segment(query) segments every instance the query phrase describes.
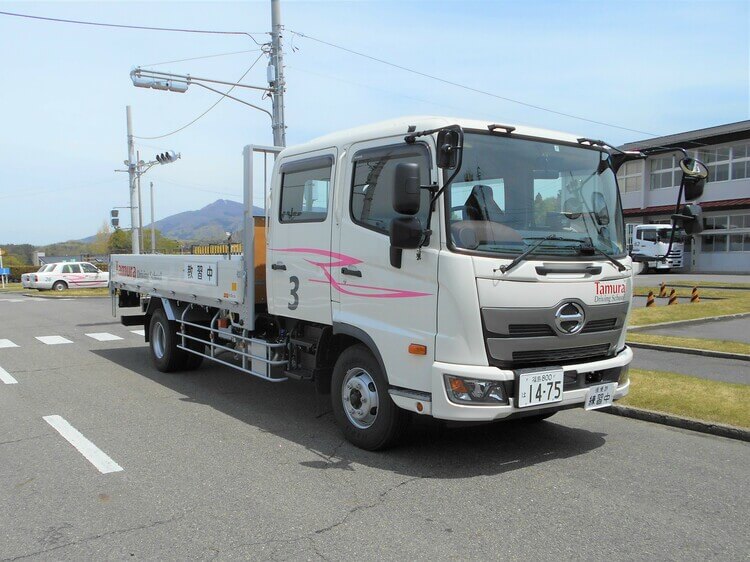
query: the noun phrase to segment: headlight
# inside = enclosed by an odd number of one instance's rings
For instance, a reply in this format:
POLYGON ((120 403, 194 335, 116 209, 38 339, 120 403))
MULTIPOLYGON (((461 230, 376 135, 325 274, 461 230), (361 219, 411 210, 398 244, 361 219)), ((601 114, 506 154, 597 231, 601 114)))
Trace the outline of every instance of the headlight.
POLYGON ((496 381, 476 379, 471 379, 445 374, 444 379, 446 388, 449 399, 453 402, 463 404, 481 404, 496 405, 508 403, 503 381, 496 381))

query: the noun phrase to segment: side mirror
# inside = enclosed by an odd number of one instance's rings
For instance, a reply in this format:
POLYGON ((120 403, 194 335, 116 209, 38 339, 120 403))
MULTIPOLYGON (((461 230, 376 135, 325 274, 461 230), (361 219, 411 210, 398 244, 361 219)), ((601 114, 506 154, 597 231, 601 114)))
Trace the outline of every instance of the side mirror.
POLYGON ((437 141, 437 167, 443 169, 455 169, 458 163, 460 136, 459 132, 455 130, 442 130, 438 132, 437 141))
POLYGON ((394 182, 393 187, 393 208, 397 213, 407 215, 414 215, 419 212, 420 204, 420 191, 421 189, 419 165, 416 163, 400 163, 396 165, 394 182))
POLYGON ((704 163, 696 159, 690 158, 685 158, 680 161, 680 167, 682 171, 682 183, 684 186, 685 200, 690 201, 694 200, 702 196, 705 184, 709 174, 708 169, 704 163))
POLYGON ((594 192, 592 195, 592 207, 596 221, 601 225, 608 225, 610 222, 610 217, 606 201, 602 193, 598 192, 594 192))
POLYGON ((680 225, 687 235, 691 235, 698 234, 703 231, 703 224, 702 209, 700 205, 696 204, 687 204, 682 210, 681 214, 675 217, 676 221, 680 225))
POLYGON ((423 231, 420 221, 413 215, 408 217, 397 217, 392 219, 389 230, 390 242, 390 262, 393 267, 401 268, 402 249, 414 249, 418 248, 422 239, 423 231))
POLYGON ((582 204, 580 199, 571 197, 571 198, 566 199, 563 205, 563 214, 567 219, 571 220, 575 220, 581 217, 582 211, 582 204))

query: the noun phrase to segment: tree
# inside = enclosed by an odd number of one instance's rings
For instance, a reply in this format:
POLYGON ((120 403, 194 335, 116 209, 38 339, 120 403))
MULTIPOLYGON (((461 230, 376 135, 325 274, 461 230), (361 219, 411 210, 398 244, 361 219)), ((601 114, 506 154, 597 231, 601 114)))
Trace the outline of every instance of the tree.
MULTIPOLYGON (((181 245, 180 241, 163 236, 159 230, 155 230, 156 246, 156 253, 175 253, 179 252, 181 245)), ((144 237, 143 244, 144 252, 151 253, 151 234, 150 229, 144 229, 144 237)))
POLYGON ((108 252, 111 254, 115 254, 130 253, 132 248, 131 236, 130 232, 120 229, 115 229, 109 237, 107 247, 108 252))
POLYGON ((104 254, 108 253, 109 245, 109 241, 112 233, 108 222, 104 221, 95 236, 95 240, 90 245, 90 253, 95 254, 104 254))

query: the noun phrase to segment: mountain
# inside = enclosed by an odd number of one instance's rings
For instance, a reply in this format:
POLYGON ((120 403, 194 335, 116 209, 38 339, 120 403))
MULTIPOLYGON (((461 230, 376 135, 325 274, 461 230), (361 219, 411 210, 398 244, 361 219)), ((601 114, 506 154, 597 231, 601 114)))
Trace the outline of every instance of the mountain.
MULTIPOLYGON (((226 232, 234 233, 242 229, 243 223, 243 204, 235 201, 220 199, 198 210, 184 212, 169 216, 155 222, 155 226, 165 237, 187 241, 222 241, 226 239, 226 232)), ((264 213, 263 209, 253 206, 253 214, 262 216, 264 213)), ((145 225, 143 229, 148 229, 151 225, 145 225)))

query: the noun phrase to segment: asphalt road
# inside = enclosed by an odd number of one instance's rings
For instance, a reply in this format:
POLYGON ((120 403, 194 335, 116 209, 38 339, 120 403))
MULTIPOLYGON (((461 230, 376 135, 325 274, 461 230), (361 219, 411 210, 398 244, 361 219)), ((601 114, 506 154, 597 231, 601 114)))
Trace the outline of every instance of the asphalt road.
POLYGON ((631 365, 635 368, 681 373, 707 379, 733 383, 750 384, 750 363, 745 361, 726 359, 679 353, 675 353, 639 348, 633 348, 634 358, 631 365))
MULTIPOLYGON (((746 317, 732 320, 711 321, 666 327, 664 326, 658 328, 648 329, 642 329, 638 331, 640 333, 657 334, 680 337, 735 341, 739 342, 750 343, 750 318, 746 317)), ((750 371, 750 365, 748 365, 748 371, 750 371)))
POLYGON ((221 367, 204 367, 190 374, 161 374, 150 366, 143 341, 109 316, 109 301, 97 300, 0 302, 0 338, 19 346, 0 348, 0 368, 18 384, 0 384, 0 560, 122 559, 177 560, 194 559, 479 559, 517 558, 547 560, 595 558, 609 559, 746 560, 750 547, 747 522, 750 511, 750 444, 598 413, 568 410, 536 426, 513 424, 452 428, 422 419, 412 427, 401 447, 382 453, 363 452, 343 441, 328 412, 322 414, 311 386, 304 383, 269 384, 221 367), (103 474, 66 441, 43 417, 60 415, 123 470, 103 474), (61 336, 72 343, 44 344, 37 336, 61 336), (101 342, 86 334, 97 333, 121 337, 101 342))

